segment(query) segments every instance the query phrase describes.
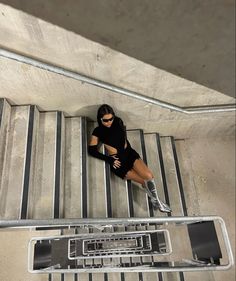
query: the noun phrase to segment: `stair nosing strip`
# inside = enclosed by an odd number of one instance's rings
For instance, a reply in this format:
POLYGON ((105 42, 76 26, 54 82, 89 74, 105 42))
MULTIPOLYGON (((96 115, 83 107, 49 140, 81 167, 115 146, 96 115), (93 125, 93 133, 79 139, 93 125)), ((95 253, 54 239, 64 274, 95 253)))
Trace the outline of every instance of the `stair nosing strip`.
POLYGON ((81 205, 81 212, 82 218, 87 218, 88 214, 87 199, 87 184, 88 186, 87 177, 87 134, 86 119, 85 117, 81 117, 81 165, 82 169, 81 186, 81 190, 82 194, 81 199, 82 200, 81 205))
MULTIPOLYGON (((106 200, 105 198, 106 204, 106 216, 109 218, 113 217, 112 216, 112 207, 111 190, 111 185, 110 178, 111 174, 110 170, 110 166, 109 164, 105 162, 105 184, 106 194, 105 192, 106 200)), ((106 150, 105 153, 107 156, 106 150)), ((105 151, 105 148, 104 149, 105 151)))
POLYGON ((28 205, 29 185, 30 178, 31 160, 32 150, 33 138, 34 122, 35 106, 30 106, 29 111, 28 129, 27 136, 26 153, 25 160, 24 173, 23 188, 21 202, 20 219, 26 219, 27 217, 28 205))
POLYGON ((55 180, 54 185, 55 183, 54 190, 54 210, 53 217, 55 218, 59 218, 60 216, 60 191, 61 185, 60 181, 61 175, 61 151, 62 131, 62 112, 57 112, 57 122, 56 141, 56 150, 55 169, 55 180))
POLYGON ((132 184, 130 180, 127 180, 127 189, 128 195, 127 193, 128 197, 128 209, 129 217, 134 217, 134 212, 133 199, 132 184))

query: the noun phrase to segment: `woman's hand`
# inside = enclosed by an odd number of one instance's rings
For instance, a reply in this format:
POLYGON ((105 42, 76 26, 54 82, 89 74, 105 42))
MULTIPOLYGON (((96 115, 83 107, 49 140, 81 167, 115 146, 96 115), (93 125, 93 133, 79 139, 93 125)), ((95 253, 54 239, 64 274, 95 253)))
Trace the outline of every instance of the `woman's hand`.
POLYGON ((113 159, 115 159, 113 163, 113 168, 116 169, 121 167, 121 162, 120 162, 118 157, 116 156, 112 156, 113 159))

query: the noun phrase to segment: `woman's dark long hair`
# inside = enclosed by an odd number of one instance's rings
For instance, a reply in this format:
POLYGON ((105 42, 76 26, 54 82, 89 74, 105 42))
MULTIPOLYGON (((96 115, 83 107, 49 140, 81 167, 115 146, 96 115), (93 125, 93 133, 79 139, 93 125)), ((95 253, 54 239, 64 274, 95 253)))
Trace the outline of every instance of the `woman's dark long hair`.
POLYGON ((111 106, 108 105, 108 104, 104 104, 100 106, 97 112, 97 121, 100 127, 102 124, 101 119, 104 115, 108 114, 112 114, 115 118, 115 114, 114 111, 111 106))

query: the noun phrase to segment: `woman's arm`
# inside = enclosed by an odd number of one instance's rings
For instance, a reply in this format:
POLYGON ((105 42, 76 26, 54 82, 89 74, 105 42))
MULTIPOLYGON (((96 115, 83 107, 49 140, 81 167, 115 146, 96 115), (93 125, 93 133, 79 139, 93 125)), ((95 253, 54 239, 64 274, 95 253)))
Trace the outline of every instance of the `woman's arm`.
POLYGON ((101 160, 108 162, 109 164, 113 164, 114 160, 115 160, 114 158, 103 154, 98 151, 98 145, 99 141, 98 137, 97 137, 93 135, 92 135, 88 148, 88 153, 92 156, 101 160))

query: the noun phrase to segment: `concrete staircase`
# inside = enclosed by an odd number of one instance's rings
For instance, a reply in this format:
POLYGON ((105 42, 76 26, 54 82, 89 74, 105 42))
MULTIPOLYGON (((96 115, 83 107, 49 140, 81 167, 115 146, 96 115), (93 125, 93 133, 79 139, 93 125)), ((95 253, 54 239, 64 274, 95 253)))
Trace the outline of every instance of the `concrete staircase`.
MULTIPOLYGON (((66 117, 60 112, 40 112, 36 106, 29 105, 23 106, 12 106, 4 99, 0 99, 0 219, 36 219, 61 218, 150 217, 166 216, 167 215, 153 210, 146 194, 135 183, 122 180, 110 173, 109 166, 102 161, 87 156, 87 138, 95 126, 95 122, 89 122, 83 117, 66 117)), ((161 137, 156 133, 144 134, 141 129, 128 130, 128 138, 132 146, 137 150, 153 172, 158 183, 160 196, 171 206, 173 216, 187 216, 188 214, 178 161, 174 137, 161 137)), ((187 281, 191 280, 214 281, 211 273, 141 273, 59 274, 49 275, 45 274, 35 275, 29 274, 25 268, 25 276, 20 276, 21 280, 56 280, 77 281, 88 280, 152 281, 187 281)), ((21 259, 28 259, 22 253, 21 259)), ((2 276, 1 280, 9 281, 2 276)), ((4 276, 8 275, 6 271, 4 276)))

